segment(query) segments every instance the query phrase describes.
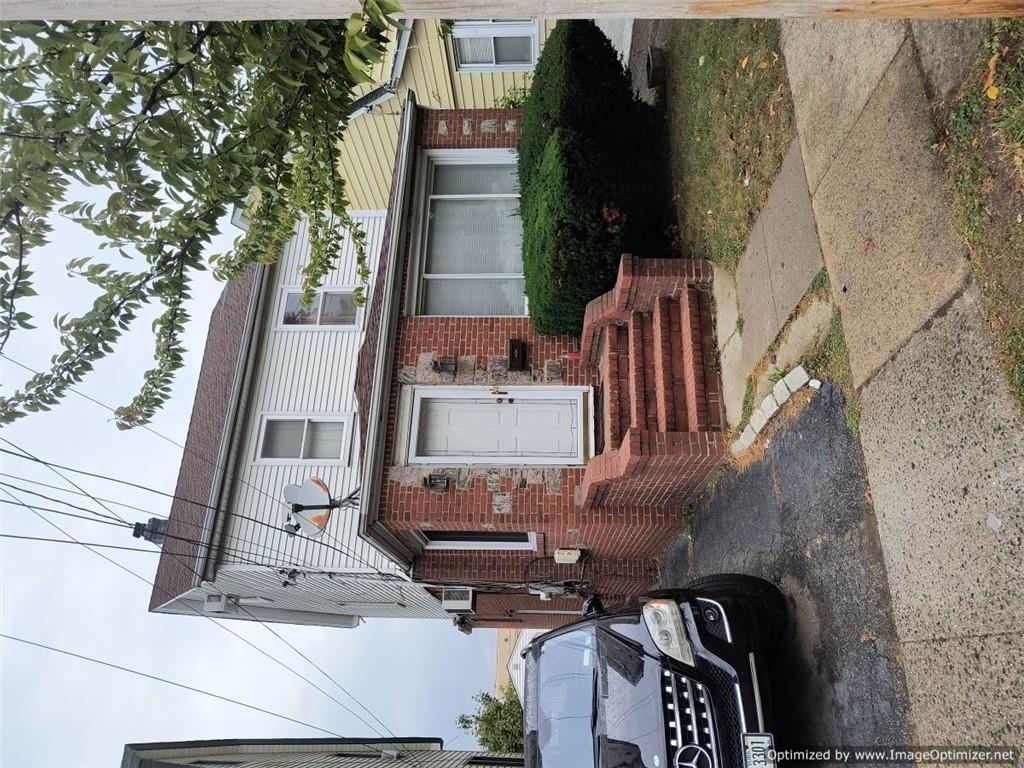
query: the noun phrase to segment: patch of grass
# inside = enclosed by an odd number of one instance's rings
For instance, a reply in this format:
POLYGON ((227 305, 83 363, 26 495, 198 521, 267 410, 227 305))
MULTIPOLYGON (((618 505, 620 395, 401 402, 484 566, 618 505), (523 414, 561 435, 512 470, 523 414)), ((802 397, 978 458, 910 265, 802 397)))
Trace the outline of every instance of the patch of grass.
POLYGON ((818 345, 801 359, 801 363, 811 376, 820 379, 833 381, 842 387, 846 401, 846 417, 847 425, 853 434, 859 434, 861 410, 859 399, 854 388, 840 310, 834 309, 828 332, 818 345))
POLYGON ((736 329, 737 333, 742 334, 744 326, 744 321, 741 315, 740 317, 737 318, 736 325, 736 329))
POLYGON ((744 395, 743 403, 740 422, 737 426, 737 430, 741 431, 748 423, 754 407, 755 387, 753 378, 748 378, 744 395))
POLYGON ((1010 389, 1024 414, 1024 289, 1024 177, 1024 20, 1003 20, 992 22, 988 41, 945 118, 942 130, 932 144, 946 162, 947 180, 955 201, 955 222, 968 244, 975 276, 985 298, 986 314, 994 335, 996 359, 1003 369, 1010 389), (990 92, 994 99, 984 90, 990 73, 996 90, 990 92))
POLYGON ((813 296, 819 296, 827 299, 830 295, 830 281, 826 267, 822 267, 815 276, 811 283, 809 290, 809 294, 813 296))
POLYGON ((775 20, 677 21, 668 47, 667 126, 679 244, 684 256, 708 259, 728 269, 734 269, 748 239, 751 226, 765 201, 770 185, 794 137, 793 109, 779 37, 779 26, 775 20))

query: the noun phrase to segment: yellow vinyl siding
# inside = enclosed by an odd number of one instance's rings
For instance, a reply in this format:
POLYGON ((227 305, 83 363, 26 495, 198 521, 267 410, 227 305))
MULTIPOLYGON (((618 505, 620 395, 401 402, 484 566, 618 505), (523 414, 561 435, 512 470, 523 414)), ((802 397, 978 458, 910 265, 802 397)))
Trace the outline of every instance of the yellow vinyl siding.
MULTIPOLYGON (((491 108, 511 89, 528 86, 531 72, 456 72, 450 40, 440 34, 440 22, 436 19, 419 19, 414 21, 405 63, 395 97, 350 121, 341 148, 339 166, 346 181, 350 207, 354 210, 380 210, 386 208, 392 179, 399 129, 401 105, 408 90, 414 91, 419 106, 430 108, 491 108)), ((360 87, 358 96, 384 83, 391 72, 396 46, 392 41, 384 61, 379 67, 378 82, 360 87)), ((553 18, 539 21, 539 39, 541 47, 555 24, 553 18)))

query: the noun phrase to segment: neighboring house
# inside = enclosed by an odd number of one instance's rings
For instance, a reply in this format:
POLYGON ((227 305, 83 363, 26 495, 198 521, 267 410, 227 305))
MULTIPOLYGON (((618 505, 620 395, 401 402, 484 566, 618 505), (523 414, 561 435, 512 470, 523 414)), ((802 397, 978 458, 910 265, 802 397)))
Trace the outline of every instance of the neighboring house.
MULTIPOLYGON (((311 252, 306 230, 301 224, 275 266, 254 268, 226 286, 212 317, 182 462, 150 605, 157 612, 349 627, 365 616, 445 618, 435 597, 410 581, 405 569, 358 535, 358 521, 352 509, 335 509, 325 534, 317 541, 284 530, 288 509, 281 499, 285 486, 318 476, 338 498, 358 488, 358 417, 353 388, 353 371, 365 324, 365 309, 355 305, 351 293, 358 283, 353 246, 346 240, 338 267, 328 275, 313 307, 303 310, 298 301, 301 272, 311 252)), ((378 212, 352 214, 367 233, 369 259, 374 267, 383 241, 384 219, 378 212)))
MULTIPOLYGON (((402 107, 406 94, 413 90, 423 106, 451 109, 494 108, 505 95, 527 85, 543 44, 554 25, 555 20, 479 20, 450 22, 450 29, 439 19, 403 20, 404 28, 394 35, 384 60, 373 74, 374 82, 360 87, 342 145, 340 164, 350 202, 355 209, 378 210, 386 208, 392 180, 402 107)), ((461 126, 451 125, 453 133, 463 130, 461 126)))
POLYGON ((239 739, 129 744, 125 746, 121 768, 169 768, 179 766, 249 768, 393 768, 397 765, 408 765, 420 768, 505 768, 525 765, 520 755, 462 751, 446 751, 440 738, 361 739, 340 738, 320 739, 239 739))
POLYGON ((521 703, 524 699, 525 661, 523 654, 524 650, 534 638, 541 634, 543 630, 531 629, 498 629, 498 653, 496 674, 495 695, 500 697, 508 685, 512 685, 521 703))
POLYGON ((552 627, 578 616, 581 592, 598 591, 610 601, 626 601, 654 582, 657 558, 686 522, 686 506, 720 462, 725 443, 710 307, 711 267, 705 262, 623 257, 617 287, 589 304, 582 338, 539 336, 531 327, 524 290, 515 149, 521 123, 517 110, 423 109, 410 92, 405 102, 385 235, 357 381, 362 451, 361 533, 430 587, 465 630, 474 626, 552 627))

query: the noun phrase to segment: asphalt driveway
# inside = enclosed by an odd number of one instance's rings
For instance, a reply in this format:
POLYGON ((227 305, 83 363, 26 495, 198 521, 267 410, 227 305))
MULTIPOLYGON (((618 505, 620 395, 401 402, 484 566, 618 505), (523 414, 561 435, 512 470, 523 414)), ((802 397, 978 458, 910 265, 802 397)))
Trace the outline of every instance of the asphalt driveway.
POLYGON ((773 438, 763 460, 740 472, 731 471, 696 513, 692 541, 682 536, 666 553, 661 580, 664 587, 681 586, 693 578, 713 573, 732 572, 761 576, 778 585, 786 595, 793 621, 780 646, 775 699, 781 711, 777 747, 909 744, 906 683, 899 657, 882 555, 859 443, 846 427, 841 390, 826 383, 798 418, 773 438))

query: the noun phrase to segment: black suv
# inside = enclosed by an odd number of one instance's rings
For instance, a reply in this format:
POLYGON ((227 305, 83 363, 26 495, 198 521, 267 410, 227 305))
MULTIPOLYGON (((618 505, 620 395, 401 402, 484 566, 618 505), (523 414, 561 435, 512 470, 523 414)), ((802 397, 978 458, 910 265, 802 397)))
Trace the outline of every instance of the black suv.
POLYGON ((537 637, 524 652, 526 663, 524 722, 526 765, 535 768, 774 768, 771 702, 765 677, 774 641, 786 626, 785 600, 771 583, 749 576, 726 574, 699 579, 683 589, 660 592, 643 598, 640 611, 607 614, 598 607, 581 621, 537 637))

